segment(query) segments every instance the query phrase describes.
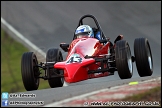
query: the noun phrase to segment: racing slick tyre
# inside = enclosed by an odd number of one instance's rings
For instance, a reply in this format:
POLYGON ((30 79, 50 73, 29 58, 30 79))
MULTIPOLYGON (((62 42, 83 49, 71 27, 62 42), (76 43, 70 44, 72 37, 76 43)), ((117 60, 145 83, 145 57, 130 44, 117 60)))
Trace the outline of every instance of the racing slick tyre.
MULTIPOLYGON (((60 50, 56 48, 57 49, 54 48, 52 48, 48 50, 46 56, 46 62, 58 62, 63 61, 63 57, 61 51, 60 50)), ((48 82, 51 88, 60 87, 62 87, 64 82, 64 78, 60 77, 55 77, 47 80, 49 81, 48 82)), ((49 69, 49 73, 47 69, 47 73, 51 76, 55 75, 55 73, 60 74, 60 73, 63 74, 63 70, 60 70, 52 68, 53 69, 49 69)))
POLYGON ((115 58, 117 70, 120 78, 123 79, 127 79, 132 77, 133 73, 133 65, 131 57, 131 52, 128 42, 124 40, 120 40, 116 42, 115 49, 115 58))
POLYGON ((136 38, 134 42, 134 49, 135 59, 136 65, 138 72, 139 76, 142 77, 147 76, 151 76, 153 72, 153 64, 152 55, 149 43, 147 38, 136 38))
POLYGON ((37 67, 38 63, 36 55, 32 52, 27 52, 23 54, 21 60, 21 70, 22 78, 24 86, 27 91, 37 90, 39 86, 39 80, 40 82, 39 77, 40 73, 39 71, 39 67, 37 67))

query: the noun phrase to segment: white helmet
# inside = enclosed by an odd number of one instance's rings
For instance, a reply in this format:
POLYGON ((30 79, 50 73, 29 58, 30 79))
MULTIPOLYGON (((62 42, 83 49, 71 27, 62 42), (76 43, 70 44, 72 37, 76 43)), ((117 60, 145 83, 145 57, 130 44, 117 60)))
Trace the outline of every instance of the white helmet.
POLYGON ((78 37, 86 36, 90 37, 94 37, 94 34, 92 28, 88 25, 82 25, 78 27, 75 32, 75 37, 76 35, 78 39, 78 37))

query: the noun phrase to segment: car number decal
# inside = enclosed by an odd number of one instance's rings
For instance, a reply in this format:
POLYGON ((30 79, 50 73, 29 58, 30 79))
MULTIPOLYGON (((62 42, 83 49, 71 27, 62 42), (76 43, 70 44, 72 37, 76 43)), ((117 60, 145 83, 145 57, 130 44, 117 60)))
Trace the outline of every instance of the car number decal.
POLYGON ((81 55, 75 54, 74 53, 66 63, 73 63, 77 62, 81 63, 82 62, 82 58, 79 56, 81 55))

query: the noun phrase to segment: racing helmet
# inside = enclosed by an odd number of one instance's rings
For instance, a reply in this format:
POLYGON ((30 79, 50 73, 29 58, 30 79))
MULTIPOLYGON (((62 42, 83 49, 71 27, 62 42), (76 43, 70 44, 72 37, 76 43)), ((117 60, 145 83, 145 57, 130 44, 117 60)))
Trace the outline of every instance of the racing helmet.
POLYGON ((82 25, 78 27, 75 32, 75 36, 78 38, 85 36, 92 37, 94 37, 94 33, 92 29, 89 25, 82 25))

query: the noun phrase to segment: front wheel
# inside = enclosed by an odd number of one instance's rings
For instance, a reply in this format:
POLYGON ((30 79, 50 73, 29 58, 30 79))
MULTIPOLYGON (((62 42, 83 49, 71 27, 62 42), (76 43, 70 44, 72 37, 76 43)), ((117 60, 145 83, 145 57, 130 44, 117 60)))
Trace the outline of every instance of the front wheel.
POLYGON ((133 71, 133 65, 131 57, 131 52, 128 42, 124 40, 120 40, 116 42, 115 49, 115 58, 117 70, 120 78, 123 79, 127 79, 132 77, 133 71))
POLYGON ((22 55, 21 64, 21 70, 22 78, 24 86, 27 91, 36 90, 38 89, 39 85, 39 80, 40 82, 39 77, 40 74, 39 73, 39 68, 37 67, 38 63, 36 55, 32 52, 27 52, 22 55))
MULTIPOLYGON (((46 62, 59 62, 63 61, 63 59, 62 54, 60 50, 56 48, 52 48, 48 50, 47 53, 46 58, 46 62)), ((51 79, 48 79, 48 82, 51 88, 60 87, 62 87, 64 82, 64 78, 60 77, 55 77, 51 79)), ((63 70, 60 70, 52 68, 53 69, 50 69, 47 73, 51 75, 49 76, 55 76, 55 73, 59 74, 63 74, 63 70)))
POLYGON ((135 38, 134 45, 134 51, 136 63, 136 68, 137 66, 138 73, 140 77, 149 76, 151 76, 153 72, 153 63, 151 49, 149 44, 148 39, 144 38, 137 38, 136 40, 135 38))

